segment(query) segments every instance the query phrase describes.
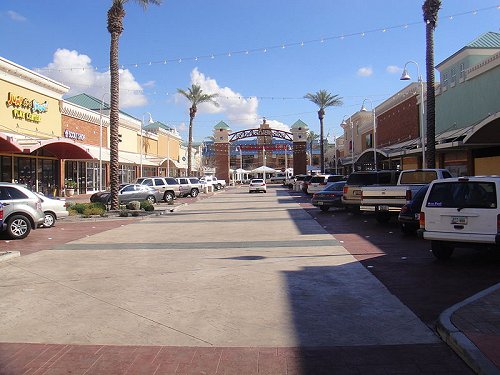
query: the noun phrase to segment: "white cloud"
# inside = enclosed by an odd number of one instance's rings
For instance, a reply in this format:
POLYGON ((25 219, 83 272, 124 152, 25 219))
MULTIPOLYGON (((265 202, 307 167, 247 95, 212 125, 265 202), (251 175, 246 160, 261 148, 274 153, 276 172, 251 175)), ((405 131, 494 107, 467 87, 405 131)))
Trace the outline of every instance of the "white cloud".
MULTIPOLYGON (((49 77, 70 87, 67 97, 82 93, 86 93, 100 99, 104 94, 109 92, 109 71, 103 72, 99 72, 92 66, 90 57, 83 54, 79 54, 77 50, 59 49, 54 53, 53 62, 51 62, 39 72, 49 77)), ((132 73, 127 69, 120 69, 120 108, 125 108, 143 106, 147 104, 147 98, 143 95, 141 86, 135 79, 132 73)), ((106 95, 104 100, 109 102, 109 95, 106 95)))
POLYGON ((176 127, 177 131, 182 132, 186 132, 188 131, 188 127, 186 123, 184 122, 183 122, 176 127))
MULTIPOLYGON (((200 86, 205 93, 214 94, 219 94, 215 99, 219 105, 218 107, 208 103, 202 103, 198 108, 199 112, 213 114, 222 113, 226 115, 229 122, 229 126, 234 130, 234 128, 257 127, 261 122, 262 117, 258 112, 258 99, 255 97, 246 98, 241 94, 228 87, 221 87, 215 79, 206 76, 195 67, 191 73, 191 84, 196 84, 200 86)), ((267 120, 273 128, 289 131, 289 126, 280 122, 273 120, 267 120)), ((185 102, 184 98, 177 94, 176 99, 177 103, 181 100, 185 102)))
POLYGON ((403 70, 403 69, 395 65, 390 65, 386 67, 386 72, 390 73, 391 74, 401 74, 403 70))
POLYGON ((148 81, 142 84, 143 87, 149 87, 147 88, 154 87, 155 87, 156 83, 157 82, 153 80, 149 80, 151 81, 148 81))
POLYGON ((368 77, 372 75, 373 73, 373 69, 370 67, 362 67, 358 69, 357 74, 359 76, 364 77, 368 77))
POLYGON ((7 14, 11 20, 21 22, 23 22, 27 20, 27 18, 16 12, 14 11, 11 10, 7 11, 7 14))

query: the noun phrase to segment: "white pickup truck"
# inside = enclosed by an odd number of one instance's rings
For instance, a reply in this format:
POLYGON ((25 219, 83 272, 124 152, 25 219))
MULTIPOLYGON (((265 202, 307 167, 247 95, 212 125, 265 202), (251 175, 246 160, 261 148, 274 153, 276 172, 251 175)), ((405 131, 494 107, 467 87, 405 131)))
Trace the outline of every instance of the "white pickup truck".
POLYGON ((217 179, 217 177, 212 175, 206 175, 208 176, 204 176, 199 179, 200 181, 201 182, 213 187, 214 190, 219 190, 225 188, 227 184, 225 180, 217 179))
POLYGON ((398 181, 396 186, 381 186, 375 185, 362 187, 361 192, 361 200, 360 211, 375 212, 377 221, 382 222, 388 222, 392 216, 398 215, 402 207, 411 201, 414 194, 424 185, 428 184, 434 180, 439 179, 451 178, 452 177, 449 171, 445 169, 415 169, 413 170, 404 170, 400 173, 398 181))

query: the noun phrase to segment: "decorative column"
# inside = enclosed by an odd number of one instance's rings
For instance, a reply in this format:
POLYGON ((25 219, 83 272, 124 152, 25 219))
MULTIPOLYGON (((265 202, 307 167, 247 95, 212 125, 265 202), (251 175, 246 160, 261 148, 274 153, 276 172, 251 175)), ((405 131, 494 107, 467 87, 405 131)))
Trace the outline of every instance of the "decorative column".
POLYGON ((307 163, 306 150, 307 144, 308 126, 303 121, 299 120, 292 125, 291 130, 293 137, 293 172, 295 175, 300 174, 307 174, 307 163))
POLYGON ((230 159, 230 152, 229 133, 230 129, 228 125, 221 120, 217 125, 214 126, 213 135, 214 139, 215 159, 216 174, 217 178, 226 180, 229 185, 230 179, 230 173, 229 169, 230 159))

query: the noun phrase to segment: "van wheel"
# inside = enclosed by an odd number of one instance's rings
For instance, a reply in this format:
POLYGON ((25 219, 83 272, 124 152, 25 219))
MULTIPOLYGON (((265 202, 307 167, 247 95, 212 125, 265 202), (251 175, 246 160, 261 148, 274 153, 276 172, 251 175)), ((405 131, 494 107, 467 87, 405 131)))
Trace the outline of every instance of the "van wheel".
POLYGON ((431 246, 432 252, 435 257, 440 260, 446 260, 450 258, 454 250, 453 246, 444 243, 439 241, 431 241, 431 246))
POLYGON ((329 208, 331 207, 327 206, 321 206, 319 207, 321 211, 325 212, 329 211, 329 208))
POLYGON ((173 201, 174 200, 174 196, 172 192, 165 192, 163 200, 168 203, 173 201))
POLYGON ((22 239, 28 236, 32 228, 31 224, 28 218, 22 215, 15 215, 8 219, 7 228, 7 232, 8 236, 12 239, 22 239))
POLYGON ((191 197, 193 197, 193 198, 197 196, 198 196, 199 192, 198 189, 193 188, 190 193, 191 197))
POLYGON ((377 214, 376 215, 376 219, 378 223, 382 223, 383 224, 389 222, 390 218, 390 214, 385 213, 381 214, 379 213, 377 214))

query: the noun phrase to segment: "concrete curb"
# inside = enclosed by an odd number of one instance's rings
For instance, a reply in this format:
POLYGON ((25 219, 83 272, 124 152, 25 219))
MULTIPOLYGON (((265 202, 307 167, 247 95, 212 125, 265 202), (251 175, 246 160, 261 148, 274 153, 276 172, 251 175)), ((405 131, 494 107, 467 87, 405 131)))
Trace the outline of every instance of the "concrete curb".
POLYGON ((440 336, 468 365, 475 373, 480 374, 489 375, 500 374, 500 370, 487 358, 471 340, 452 323, 451 318, 454 313, 461 308, 479 299, 484 297, 500 288, 500 283, 498 283, 462 301, 447 309, 441 314, 437 323, 437 331, 440 336))
POLYGON ((19 251, 2 251, 4 252, 0 252, 0 262, 9 260, 13 258, 21 256, 19 251))

